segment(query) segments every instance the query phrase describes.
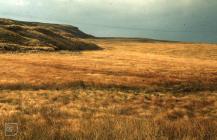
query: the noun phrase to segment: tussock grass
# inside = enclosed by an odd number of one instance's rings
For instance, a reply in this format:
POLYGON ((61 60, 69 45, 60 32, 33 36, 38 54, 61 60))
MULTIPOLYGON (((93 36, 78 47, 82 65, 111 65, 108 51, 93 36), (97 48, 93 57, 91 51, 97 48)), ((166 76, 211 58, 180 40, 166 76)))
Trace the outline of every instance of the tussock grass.
MULTIPOLYGON (((83 140, 88 139, 109 139, 107 140, 114 139, 146 139, 150 140, 165 139, 178 139, 182 140, 187 139, 195 139, 199 140, 208 139, 213 140, 217 138, 216 106, 217 97, 215 93, 205 93, 186 95, 174 95, 171 93, 164 94, 156 93, 152 94, 140 93, 129 93, 117 91, 93 90, 76 89, 72 90, 61 90, 19 91, 1 91, 0 98, 8 99, 3 103, 0 99, 1 104, 0 107, 6 109, 4 112, 1 108, 0 126, 1 130, 4 130, 4 122, 17 122, 19 125, 19 132, 16 139, 79 139, 83 140), (7 109, 11 111, 10 115, 7 109), (11 102, 14 100, 18 100, 15 102, 11 102)), ((0 136, 3 138, 8 139, 8 137, 4 137, 3 131, 1 131, 0 136)))
MULTIPOLYGON (((215 44, 192 44, 170 43, 148 43, 133 41, 129 41, 125 42, 117 40, 89 40, 86 42, 93 42, 104 48, 100 51, 89 51, 75 52, 61 51, 57 53, 52 52, 42 53, 6 53, 0 54, 0 120, 0 127, 3 131, 4 122, 17 122, 19 125, 19 131, 18 136, 14 139, 43 139, 47 140, 64 139, 98 139, 102 140, 113 139, 146 139, 155 140, 162 139, 171 140, 175 139, 180 140, 213 140, 217 139, 217 88, 217 53, 215 44)), ((3 139, 11 139, 8 137, 4 137, 4 132, 0 131, 0 137, 3 139)), ((46 34, 53 35, 52 33, 43 30, 46 34)), ((32 28, 35 28, 36 24, 31 24, 32 28)), ((20 30, 19 27, 15 30, 20 30)))

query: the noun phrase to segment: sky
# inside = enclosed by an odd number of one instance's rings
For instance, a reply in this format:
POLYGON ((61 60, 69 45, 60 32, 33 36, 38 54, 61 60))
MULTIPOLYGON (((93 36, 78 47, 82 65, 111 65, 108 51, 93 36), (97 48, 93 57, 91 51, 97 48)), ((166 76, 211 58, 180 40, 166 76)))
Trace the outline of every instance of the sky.
POLYGON ((199 42, 206 42, 217 43, 217 0, 0 0, 0 17, 5 18, 10 18, 19 20, 32 21, 68 24, 79 27, 82 31, 100 37, 135 37, 182 41, 199 42))

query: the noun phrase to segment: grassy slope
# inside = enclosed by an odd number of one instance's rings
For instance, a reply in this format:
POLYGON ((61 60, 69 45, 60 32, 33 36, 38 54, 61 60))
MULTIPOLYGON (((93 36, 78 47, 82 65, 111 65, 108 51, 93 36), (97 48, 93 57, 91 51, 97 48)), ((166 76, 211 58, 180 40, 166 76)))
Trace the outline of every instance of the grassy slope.
POLYGON ((8 54, 0 55, 2 71, 5 71, 1 78, 4 82, 0 82, 1 88, 4 89, 26 89, 30 88, 39 89, 44 89, 57 88, 62 89, 70 87, 74 85, 76 86, 79 84, 83 86, 115 87, 124 88, 141 88, 150 92, 162 91, 179 92, 204 91, 215 91, 217 87, 217 79, 216 75, 217 71, 217 66, 216 45, 202 44, 191 44, 157 43, 142 43, 130 42, 126 43, 122 42, 113 42, 111 43, 100 41, 95 42, 105 50, 101 51, 76 53, 50 53, 28 54, 17 54, 16 56, 8 54))
MULTIPOLYGON (((217 128, 217 45, 205 44, 198 44, 164 43, 157 42, 153 43, 146 43, 139 41, 102 40, 104 39, 96 40, 92 39, 87 41, 95 43, 105 49, 98 51, 77 53, 63 52, 56 53, 18 54, 0 54, 0 86, 1 90, 0 99, 1 122, 18 122, 20 127, 20 132, 18 138, 23 139, 86 139, 198 139, 216 139, 217 128)), ((3 130, 0 135, 3 136, 3 130)), ((3 129, 3 125, 0 126, 3 129)))
POLYGON ((81 40, 81 38, 93 38, 93 36, 86 34, 81 31, 76 27, 71 26, 67 25, 49 24, 43 23, 23 22, 6 19, 0 19, 0 51, 38 51, 42 50, 46 51, 63 50, 95 50, 100 49, 99 47, 94 44, 87 42, 81 40))

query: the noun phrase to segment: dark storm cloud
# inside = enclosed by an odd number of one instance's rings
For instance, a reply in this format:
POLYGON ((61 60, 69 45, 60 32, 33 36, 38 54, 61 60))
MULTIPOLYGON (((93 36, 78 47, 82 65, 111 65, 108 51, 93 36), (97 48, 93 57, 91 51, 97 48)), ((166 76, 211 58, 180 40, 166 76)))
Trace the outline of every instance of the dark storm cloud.
POLYGON ((87 32, 99 36, 119 36, 142 37, 146 37, 163 39, 193 41, 204 41, 217 42, 217 0, 176 0, 178 1, 170 0, 87 0, 36 0, 8 0, 0 2, 0 16, 25 20, 63 23, 75 25, 87 32))

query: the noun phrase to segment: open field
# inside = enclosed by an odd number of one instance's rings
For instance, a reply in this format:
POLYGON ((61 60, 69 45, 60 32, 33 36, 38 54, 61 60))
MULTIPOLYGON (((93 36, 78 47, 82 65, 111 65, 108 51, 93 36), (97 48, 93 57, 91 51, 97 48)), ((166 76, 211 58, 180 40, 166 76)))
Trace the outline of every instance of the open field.
MULTIPOLYGON (((19 126, 19 131, 17 139, 97 139, 149 139, 153 140, 163 139, 168 140, 173 139, 202 140, 217 139, 217 44, 198 44, 180 43, 158 42, 138 40, 110 39, 88 39, 88 42, 94 42, 104 50, 77 52, 70 52, 66 51, 54 52, 22 53, 0 53, 0 114, 0 129, 4 130, 4 122, 18 122, 19 126)), ((4 139, 10 139, 10 137, 4 137, 4 131, 1 130, 0 137, 4 139)))

